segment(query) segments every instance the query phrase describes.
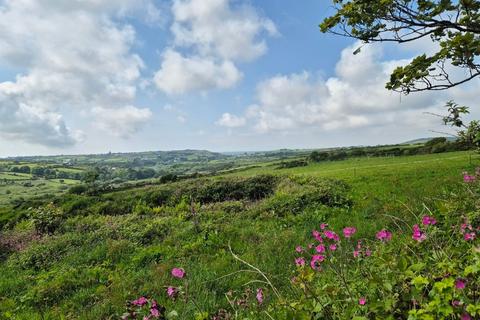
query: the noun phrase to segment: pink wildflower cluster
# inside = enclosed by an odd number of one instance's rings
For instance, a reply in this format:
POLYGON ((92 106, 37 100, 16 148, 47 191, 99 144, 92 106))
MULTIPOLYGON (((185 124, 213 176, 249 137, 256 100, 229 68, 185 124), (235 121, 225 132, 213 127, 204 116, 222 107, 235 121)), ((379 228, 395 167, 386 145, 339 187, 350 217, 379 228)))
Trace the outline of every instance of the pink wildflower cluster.
POLYGON ((381 241, 386 242, 390 241, 392 238, 392 233, 389 231, 385 229, 383 229, 376 233, 376 238, 381 241))
POLYGON ((421 242, 425 240, 426 238, 426 234, 422 231, 418 225, 419 224, 415 224, 413 227, 412 239, 418 242, 421 242))
MULTIPOLYGON (((306 247, 314 252, 310 252, 309 264, 312 269, 317 270, 321 270, 320 264, 326 259, 327 251, 333 251, 337 250, 337 245, 341 238, 333 231, 327 229, 329 225, 323 223, 319 226, 322 231, 314 230, 312 232, 312 237, 315 239, 316 243, 311 243, 306 247)), ((295 258, 295 265, 299 267, 304 267, 307 263, 307 259, 304 256, 295 258)), ((356 231, 356 229, 352 227, 344 228, 344 236, 347 238, 351 237, 356 231)), ((296 253, 308 254, 307 250, 301 246, 297 246, 295 249, 296 253)))
POLYGON ((353 253, 354 258, 357 258, 363 256, 367 257, 371 256, 371 251, 369 248, 365 248, 362 246, 362 242, 359 240, 357 243, 357 244, 353 253))
POLYGON ((460 229, 461 234, 462 234, 465 241, 471 241, 475 240, 476 236, 476 232, 480 231, 478 227, 476 231, 469 222, 466 220, 461 224, 460 229))
POLYGON ((431 216, 424 216, 422 219, 422 224, 426 226, 429 225, 435 225, 437 222, 435 218, 431 216))
POLYGON ((470 175, 468 172, 464 172, 463 175, 463 179, 465 183, 470 183, 475 182, 476 178, 476 176, 474 175, 470 175))
MULTIPOLYGON (((179 279, 183 279, 186 275, 186 273, 184 269, 182 268, 173 268, 171 272, 172 277, 179 279)), ((166 290, 167 296, 172 299, 176 298, 180 291, 180 289, 176 287, 170 286, 168 286, 166 290)))
POLYGON ((356 232, 356 228, 354 227, 347 227, 343 229, 343 233, 345 238, 351 238, 356 232))
POLYGON ((165 311, 165 308, 159 305, 156 300, 147 298, 142 296, 137 299, 130 302, 129 305, 129 311, 122 315, 121 319, 125 320, 128 319, 136 319, 140 316, 143 316, 143 320, 159 319, 163 319, 165 311))

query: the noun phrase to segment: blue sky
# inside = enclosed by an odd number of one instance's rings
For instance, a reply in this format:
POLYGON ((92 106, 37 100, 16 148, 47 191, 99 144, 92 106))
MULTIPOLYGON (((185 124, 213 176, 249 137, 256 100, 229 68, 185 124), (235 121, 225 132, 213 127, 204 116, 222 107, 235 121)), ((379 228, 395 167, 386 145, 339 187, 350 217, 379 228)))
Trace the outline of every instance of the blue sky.
POLYGON ((444 130, 434 118, 424 112, 441 112, 441 105, 452 98, 464 103, 474 102, 477 87, 471 86, 446 93, 435 94, 427 93, 406 97, 384 90, 391 69, 420 53, 431 52, 436 48, 427 42, 401 47, 381 45, 365 45, 358 56, 351 53, 361 45, 351 39, 319 33, 318 25, 325 16, 333 12, 329 1, 307 0, 301 2, 282 0, 249 1, 237 0, 89 0, 77 1, 55 0, 0 0, 0 156, 43 154, 98 153, 122 151, 164 150, 193 148, 220 151, 261 150, 284 148, 307 148, 394 143, 435 134, 429 130, 444 130))

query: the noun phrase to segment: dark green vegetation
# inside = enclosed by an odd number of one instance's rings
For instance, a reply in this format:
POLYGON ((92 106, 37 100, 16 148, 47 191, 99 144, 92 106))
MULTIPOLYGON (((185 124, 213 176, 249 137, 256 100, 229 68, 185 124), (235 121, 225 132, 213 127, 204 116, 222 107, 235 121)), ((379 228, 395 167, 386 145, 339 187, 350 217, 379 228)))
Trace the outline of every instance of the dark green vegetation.
MULTIPOLYGON (((285 298, 296 300, 299 293, 291 284, 295 246, 311 242, 310 232, 325 221, 338 230, 352 224, 359 230, 356 236, 370 239, 383 227, 396 228, 395 216, 411 223, 428 208, 435 211, 454 195, 463 194, 462 171, 474 169, 480 162, 478 156, 463 152, 441 154, 394 157, 350 158, 343 161, 327 161, 277 170, 279 161, 260 163, 255 167, 214 177, 190 179, 109 192, 90 193, 85 190, 23 203, 15 209, 7 208, 1 215, 3 228, 0 237, 0 317, 16 319, 117 319, 125 310, 125 303, 142 295, 154 296, 168 311, 177 310, 179 319, 209 319, 222 308, 235 314, 228 300, 265 285, 251 280, 261 280, 255 273, 239 271, 249 269, 233 257, 228 246, 243 259, 264 271, 285 298), (189 299, 170 300, 166 295, 166 286, 180 284, 169 275, 172 267, 183 267, 187 272, 189 299)), ((257 308, 254 297, 246 309, 235 307, 239 313, 252 319, 265 319, 264 311, 279 302, 267 287, 265 305, 257 308)), ((456 209, 461 210, 461 199, 456 209)))

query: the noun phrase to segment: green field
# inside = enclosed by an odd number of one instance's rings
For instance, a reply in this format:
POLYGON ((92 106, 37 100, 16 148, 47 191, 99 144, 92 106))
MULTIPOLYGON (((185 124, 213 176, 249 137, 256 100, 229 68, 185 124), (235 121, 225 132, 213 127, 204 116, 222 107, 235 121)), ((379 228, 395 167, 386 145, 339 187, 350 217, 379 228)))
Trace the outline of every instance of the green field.
MULTIPOLYGON (((232 309, 224 295, 230 291, 240 296, 245 288, 253 287, 259 276, 242 270, 249 269, 233 258, 228 245, 245 260, 262 270, 285 297, 295 297, 290 281, 295 246, 308 240, 311 231, 325 221, 338 230, 349 225, 357 226, 359 237, 371 238, 375 231, 386 226, 397 228, 398 219, 408 222, 427 212, 439 208, 439 200, 462 187, 462 172, 474 170, 480 163, 480 157, 467 151, 443 154, 389 158, 359 158, 342 161, 318 163, 292 169, 278 169, 268 160, 262 166, 208 179, 189 180, 168 184, 154 185, 94 196, 68 195, 57 197, 53 211, 39 220, 26 219, 18 208, 17 222, 11 221, 0 239, 0 244, 15 242, 16 246, 3 253, 0 280, 0 313, 7 319, 56 319, 62 317, 84 319, 118 318, 125 309, 125 301, 141 295, 153 296, 169 310, 177 310, 180 319, 192 319, 201 312, 213 314, 220 309, 232 309), (194 303, 184 303, 166 298, 165 286, 179 283, 172 280, 168 271, 175 266, 184 267, 188 274, 189 295, 196 297, 194 303), (38 241, 31 243, 39 227, 50 231, 38 241), (249 188, 259 189, 261 196, 253 196, 249 188)), ((252 319, 265 319, 256 308, 241 311, 252 319)), ((56 181, 48 181, 45 192, 63 185, 56 181)), ((269 303, 275 303, 270 290, 269 303)), ((65 186, 76 181, 64 181, 65 186)))

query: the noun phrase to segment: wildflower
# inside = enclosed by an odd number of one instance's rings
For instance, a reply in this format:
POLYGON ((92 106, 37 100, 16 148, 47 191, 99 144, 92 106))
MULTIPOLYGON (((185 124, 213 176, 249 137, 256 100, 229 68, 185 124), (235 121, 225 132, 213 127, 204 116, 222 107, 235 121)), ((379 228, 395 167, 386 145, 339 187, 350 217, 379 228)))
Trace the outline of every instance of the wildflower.
POLYGON ((359 250, 363 249, 362 248, 362 242, 359 240, 357 243, 356 249, 357 248, 359 250))
POLYGON ((145 316, 144 315, 143 320, 150 320, 150 317, 149 316, 145 316))
POLYGON ((321 233, 316 230, 314 230, 313 232, 312 230, 312 235, 317 241, 322 242, 323 242, 323 240, 321 236, 321 233))
POLYGON ((300 246, 297 246, 295 249, 295 251, 299 253, 303 252, 304 249, 300 246))
POLYGON ((263 294, 263 289, 261 288, 259 288, 257 289, 256 298, 259 304, 262 304, 263 302, 264 297, 263 294))
POLYGON ((181 279, 182 278, 185 276, 185 272, 184 269, 180 268, 173 268, 171 273, 173 277, 181 279))
POLYGON ((472 175, 470 175, 466 172, 464 172, 464 174, 463 179, 465 183, 471 183, 475 181, 476 179, 476 177, 472 175))
POLYGON ((355 258, 359 257, 360 253, 360 251, 356 250, 353 252, 354 259, 355 258))
POLYGON ((430 216, 424 216, 422 219, 423 226, 424 225, 435 225, 436 223, 436 221, 434 217, 430 216))
POLYGON ((457 279, 455 282, 455 288, 459 290, 463 290, 466 286, 466 284, 464 280, 462 279, 457 279))
POLYGON ((177 289, 175 287, 169 286, 167 289, 167 294, 169 298, 173 298, 176 294, 177 293, 177 289))
POLYGON ((153 308, 153 306, 150 310, 150 314, 155 318, 159 318, 160 317, 160 313, 158 309, 157 308, 153 308))
POLYGON ((133 301, 132 302, 133 305, 138 306, 142 306, 144 305, 149 301, 144 297, 143 296, 133 301))
POLYGON ((343 229, 343 233, 345 237, 345 238, 349 238, 355 234, 356 232, 356 228, 354 227, 347 227, 343 229))
POLYGON ((305 264, 305 259, 302 257, 298 258, 295 259, 295 264, 298 266, 304 266, 305 264))
POLYGON ((413 239, 418 242, 421 242, 425 240, 426 239, 426 235, 422 232, 417 224, 413 226, 413 230, 412 239, 413 239))
POLYGON ((364 305, 366 304, 366 298, 365 297, 361 297, 359 300, 359 304, 363 306, 364 305))
POLYGON ((469 232, 471 233, 465 233, 464 236, 464 240, 468 241, 472 241, 474 240, 476 236, 474 232, 469 232))
POLYGON ((461 306, 462 305, 461 301, 455 300, 453 301, 452 302, 452 306, 457 307, 461 306))
POLYGON ((325 237, 331 240, 339 241, 339 237, 335 232, 328 230, 324 232, 325 237))
POLYGON ((371 256, 371 252, 372 253, 370 249, 368 249, 365 251, 365 255, 368 257, 371 256))
POLYGON ((316 252, 321 253, 325 252, 325 246, 321 244, 316 247, 316 252))
POLYGON ((385 229, 383 229, 378 232, 377 231, 376 237, 378 240, 386 242, 390 241, 392 237, 392 233, 385 229))
POLYGON ((318 264, 324 261, 325 257, 321 255, 313 255, 311 260, 310 265, 312 269, 318 269, 319 267, 319 265, 318 264))
POLYGON ((328 224, 322 223, 320 226, 321 230, 325 230, 328 226, 328 224))
POLYGON ((329 247, 329 248, 331 251, 335 251, 337 249, 337 245, 335 244, 331 244, 329 247))
POLYGON ((461 317, 461 320, 470 320, 472 319, 470 315, 467 313, 463 313, 461 317))

